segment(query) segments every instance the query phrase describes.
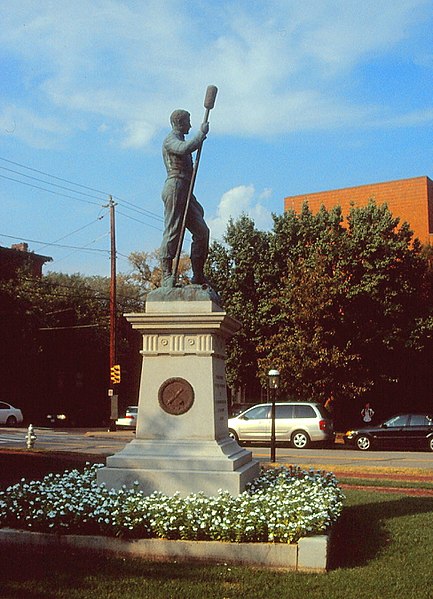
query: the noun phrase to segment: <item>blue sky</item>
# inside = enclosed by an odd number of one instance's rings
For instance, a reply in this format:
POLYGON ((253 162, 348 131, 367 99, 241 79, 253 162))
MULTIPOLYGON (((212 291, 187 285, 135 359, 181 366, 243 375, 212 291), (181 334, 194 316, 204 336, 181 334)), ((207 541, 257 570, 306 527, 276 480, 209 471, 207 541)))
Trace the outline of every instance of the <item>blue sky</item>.
POLYGON ((45 270, 108 276, 110 272, 108 194, 116 199, 116 226, 119 272, 129 272, 129 252, 158 248, 162 233, 162 204, 160 196, 165 176, 160 146, 169 129, 169 115, 176 107, 190 110, 194 133, 204 116, 203 99, 209 83, 219 87, 215 108, 210 114, 210 133, 204 145, 195 191, 204 206, 213 239, 220 239, 228 219, 246 212, 262 230, 271 227, 271 213, 282 213, 284 196, 417 176, 433 176, 433 0, 218 0, 71 0, 65 3, 54 0, 0 0, 0 73, 0 198, 2 206, 0 245, 7 247, 26 239, 30 250, 54 257, 45 270))

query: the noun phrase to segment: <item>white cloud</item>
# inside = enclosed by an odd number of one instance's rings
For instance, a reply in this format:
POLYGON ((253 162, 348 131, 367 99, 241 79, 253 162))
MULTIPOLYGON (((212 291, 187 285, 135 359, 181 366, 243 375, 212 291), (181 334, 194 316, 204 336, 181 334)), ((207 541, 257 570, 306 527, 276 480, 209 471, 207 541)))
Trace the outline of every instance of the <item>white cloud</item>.
MULTIPOLYGON (((263 194, 257 194, 253 185, 241 185, 231 189, 223 194, 220 201, 214 216, 207 219, 208 226, 210 227, 212 239, 216 240, 220 240, 225 232, 228 223, 231 218, 235 220, 243 214, 246 214, 252 218, 257 228, 261 230, 269 229, 272 225, 272 219, 271 212, 259 201, 263 198, 263 194)), ((268 190, 266 190, 266 197, 269 197, 268 190)))
POLYGON ((0 135, 9 136, 22 141, 32 147, 40 149, 44 149, 53 147, 61 142, 62 137, 70 133, 70 128, 58 119, 51 117, 43 117, 28 109, 13 105, 3 106, 3 108, 0 112, 0 135))
MULTIPOLYGON (((144 3, 127 0, 76 0, 69 2, 20 0, 13 10, 3 8, 0 48, 19 65, 26 88, 40 95, 46 104, 27 106, 41 122, 51 117, 51 107, 63 113, 66 122, 76 113, 89 121, 96 116, 118 133, 117 144, 126 148, 147 145, 160 129, 168 127, 168 116, 174 108, 184 107, 200 115, 206 84, 216 84, 220 88, 213 128, 214 133, 263 136, 299 130, 376 122, 385 111, 378 101, 365 104, 349 101, 340 79, 350 77, 354 68, 371 57, 388 52, 406 36, 416 19, 427 19, 428 0, 382 1, 312 0, 307 5, 296 0, 270 0, 264 4, 236 2, 203 3, 197 0, 181 3, 174 0, 148 0, 144 3)), ((65 133, 52 128, 51 137, 65 133)))
POLYGON ((127 148, 139 148, 145 146, 151 140, 155 133, 155 127, 145 121, 140 120, 136 121, 132 121, 125 126, 125 134, 126 136, 122 144, 122 147, 127 148))
POLYGON ((420 110, 411 112, 403 115, 400 115, 387 121, 380 123, 383 125, 387 125, 393 127, 399 127, 428 125, 433 123, 433 107, 424 110, 420 110))
POLYGON ((268 199, 272 196, 272 189, 270 188, 265 188, 259 195, 259 199, 263 200, 268 199))

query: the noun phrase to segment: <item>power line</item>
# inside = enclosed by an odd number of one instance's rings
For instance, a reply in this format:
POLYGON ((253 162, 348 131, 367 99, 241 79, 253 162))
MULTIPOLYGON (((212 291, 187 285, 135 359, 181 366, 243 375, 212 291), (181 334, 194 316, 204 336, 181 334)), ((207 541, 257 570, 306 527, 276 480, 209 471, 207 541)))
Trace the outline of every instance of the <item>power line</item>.
POLYGON ((62 181, 94 192, 99 193, 108 197, 109 193, 105 192, 77 183, 39 170, 7 159, 0 156, 0 160, 7 162, 34 172, 48 176, 54 179, 62 181))
POLYGON ((126 255, 122 253, 117 250, 116 251, 116 256, 119 256, 127 260, 129 260, 129 256, 126 255))
MULTIPOLYGON (((103 219, 106 215, 102 215, 95 220, 65 235, 51 243, 52 246, 53 245, 58 243, 58 242, 79 232, 99 221, 103 219)), ((41 250, 51 244, 47 242, 38 249, 39 252, 41 250)))
MULTIPOLYGON (((65 256, 56 259, 53 261, 57 264, 61 261, 66 259, 78 251, 89 251, 92 249, 87 247, 88 246, 103 238, 108 236, 110 234, 107 232, 102 235, 88 243, 83 246, 73 248, 74 250, 65 256)), ((107 250, 99 250, 107 253, 111 253, 107 250)))
POLYGON ((161 228, 148 223, 145 223, 142 221, 129 215, 123 213, 119 211, 117 211, 117 214, 119 214, 125 217, 144 225, 146 225, 159 231, 163 231, 162 230, 161 228))
POLYGON ((44 180, 30 175, 26 175, 25 173, 20 173, 20 172, 6 167, 0 166, 0 169, 8 171, 23 177, 37 181, 61 189, 86 196, 98 200, 103 201, 103 199, 86 193, 53 183, 44 180))
MULTIPOLYGON (((40 244, 46 244, 42 247, 51 246, 65 248, 69 249, 89 251, 105 253, 109 253, 109 250, 93 248, 86 248, 86 246, 81 247, 61 244, 55 243, 44 242, 42 241, 25 238, 0 233, 0 237, 6 237, 10 239, 19 239, 24 242, 40 244)), ((88 243, 94 243, 94 242, 101 238, 100 237, 88 243)), ((106 232, 103 236, 107 236, 106 232)))
MULTIPOLYGON (((0 174, 0 178, 12 181, 36 189, 62 197, 94 205, 100 206, 103 199, 82 191, 61 185, 30 175, 26 174, 14 169, 0 166, 1 169, 22 178, 30 179, 32 182, 27 182, 20 179, 2 174, 0 174), (61 191, 71 192, 73 194, 79 194, 91 199, 86 199, 65 193, 61 191), (50 190, 47 186, 55 188, 50 190)), ((22 239, 31 243, 42 244, 38 251, 47 247, 54 247, 70 249, 73 251, 64 256, 55 260, 56 264, 68 258, 73 254, 79 251, 88 252, 97 252, 105 254, 109 253, 108 250, 103 250, 87 247, 98 240, 94 240, 84 246, 73 246, 59 243, 57 242, 80 231, 90 225, 86 225, 68 234, 53 242, 42 242, 34 240, 22 239)), ((13 161, 0 156, 0 160, 15 166, 43 176, 103 195, 110 195, 103 191, 95 188, 80 184, 75 182, 13 161)), ((142 215, 147 218, 153 219, 161 223, 163 220, 161 216, 121 198, 116 198, 124 209, 135 212, 142 215)), ((117 212, 122 216, 146 226, 150 227, 158 231, 162 231, 161 227, 156 226, 133 217, 122 212, 117 212)))
MULTIPOLYGON (((10 160, 0 156, 0 160, 42 175, 85 189, 92 191, 105 196, 111 195, 107 192, 74 182, 51 174, 10 160)), ((125 209, 133 210, 146 216, 162 222, 163 218, 159 215, 119 197, 113 196, 118 202, 123 204, 125 209)), ((13 170, 5 167, 0 167, 1 168, 9 171, 24 177, 30 178, 40 182, 73 192, 74 193, 79 193, 103 202, 103 198, 96 198, 95 196, 51 183, 13 170)), ((0 175, 4 178, 23 184, 29 185, 22 181, 4 176, 0 175)), ((35 186, 33 187, 54 193, 53 191, 52 191, 35 186)), ((78 200, 80 198, 73 198, 70 196, 63 196, 78 200)), ((141 223, 146 225, 148 223, 141 223)))
POLYGON ((144 215, 159 221, 159 222, 163 222, 164 221, 163 217, 152 212, 144 208, 136 206, 136 205, 115 196, 112 197, 117 200, 119 204, 123 204, 123 207, 130 210, 144 214, 144 215), (131 207, 127 206, 130 205, 131 207))
POLYGON ((66 194, 60 193, 56 191, 41 187, 37 185, 18 180, 8 176, 0 174, 1 178, 9 180, 37 189, 63 197, 70 199, 76 200, 81 202, 101 206, 100 202, 98 203, 68 195, 66 194))
POLYGON ((102 328, 107 325, 97 324, 87 324, 85 325, 73 325, 69 326, 49 327, 41 327, 40 326, 39 331, 65 330, 77 329, 96 328, 102 328))

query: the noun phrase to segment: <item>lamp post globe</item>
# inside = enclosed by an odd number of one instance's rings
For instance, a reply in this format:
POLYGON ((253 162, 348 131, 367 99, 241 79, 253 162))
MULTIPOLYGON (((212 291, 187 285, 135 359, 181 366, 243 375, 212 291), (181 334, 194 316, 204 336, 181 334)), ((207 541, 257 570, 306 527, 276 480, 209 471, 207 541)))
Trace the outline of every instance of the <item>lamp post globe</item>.
POLYGON ((270 369, 268 373, 269 387, 273 389, 275 389, 279 387, 280 372, 278 370, 274 369, 270 369))

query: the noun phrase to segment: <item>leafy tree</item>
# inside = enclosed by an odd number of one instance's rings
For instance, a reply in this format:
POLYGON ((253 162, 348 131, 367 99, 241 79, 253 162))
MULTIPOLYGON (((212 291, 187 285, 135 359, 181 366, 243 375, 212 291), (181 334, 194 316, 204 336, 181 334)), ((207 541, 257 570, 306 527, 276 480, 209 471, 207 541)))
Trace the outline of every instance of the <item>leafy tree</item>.
MULTIPOLYGON (((151 252, 140 251, 138 252, 133 252, 129 255, 128 259, 133 269, 129 275, 124 275, 126 281, 134 283, 139 287, 144 297, 148 292, 161 286, 162 280, 162 272, 160 264, 159 250, 155 250, 151 252)), ((191 276, 191 265, 190 258, 183 252, 180 257, 178 271, 178 279, 180 284, 189 284, 191 276)))
POLYGON ((319 258, 314 266, 309 265, 304 259, 299 259, 297 263, 289 263, 288 272, 274 305, 279 310, 279 319, 269 336, 264 339, 259 364, 263 381, 265 373, 272 367, 278 368, 281 374, 283 387, 288 395, 323 400, 332 391, 337 390, 346 396, 355 396, 366 390, 371 384, 368 373, 364 372, 359 355, 351 349, 350 341, 341 334, 342 324, 341 299, 338 292, 338 280, 328 272, 324 261, 319 258))
POLYGON ((323 399, 332 391, 342 399, 359 397, 369 391, 395 393, 396 381, 403 390, 407 364, 419 347, 428 347, 432 337, 431 294, 427 263, 407 224, 393 217, 386 206, 377 206, 372 200, 366 207, 352 207, 345 223, 340 208, 329 210, 323 208, 314 215, 305 203, 300 214, 290 211, 274 218, 274 230, 267 235, 258 231, 247 216, 229 224, 223 244, 214 244, 210 257, 209 276, 222 297, 227 310, 241 321, 244 327, 229 346, 229 381, 240 386, 247 384, 253 376, 264 384, 267 370, 272 367, 280 368, 284 393, 323 399))
POLYGON ((261 289, 264 273, 267 268, 266 257, 268 250, 268 234, 258 231, 249 217, 244 215, 236 222, 230 220, 224 239, 225 244, 215 243, 211 246, 207 267, 207 275, 213 286, 219 293, 228 312, 242 323, 242 330, 228 342, 227 379, 229 385, 236 389, 246 388, 248 393, 257 393, 257 349, 260 339, 260 319, 261 289))
MULTIPOLYGON (((33 277, 24 270, 13 279, 0 282, 0 312, 4 319, 2 351, 2 360, 7 372, 4 388, 8 397, 22 407, 27 417, 43 421, 44 416, 53 409, 99 422, 107 414, 106 390, 108 385, 109 315, 109 297, 110 279, 103 277, 87 277, 77 274, 50 273, 42 277, 33 277)), ((124 308, 131 310, 141 309, 142 303, 137 293, 137 287, 121 280, 119 287, 124 294, 123 305, 119 303, 118 334, 118 352, 123 359, 122 364, 133 361, 138 355, 138 349, 131 350, 133 335, 121 315, 124 308)))

